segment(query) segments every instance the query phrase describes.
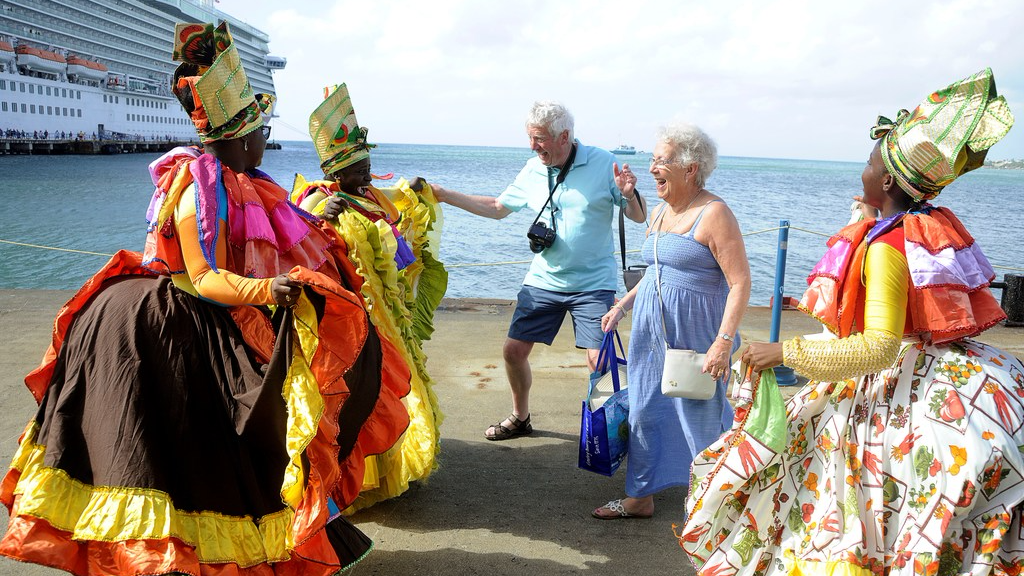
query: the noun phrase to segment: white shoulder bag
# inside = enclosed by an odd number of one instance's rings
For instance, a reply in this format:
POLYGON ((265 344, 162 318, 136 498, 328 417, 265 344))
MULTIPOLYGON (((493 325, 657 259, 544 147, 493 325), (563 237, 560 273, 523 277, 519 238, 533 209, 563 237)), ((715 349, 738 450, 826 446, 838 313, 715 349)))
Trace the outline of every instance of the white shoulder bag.
POLYGON ((661 384, 661 391, 666 396, 705 400, 712 398, 716 391, 717 385, 711 374, 702 372, 706 355, 689 349, 673 349, 668 344, 664 305, 661 290, 661 270, 658 258, 658 240, 660 236, 657 226, 667 208, 662 210, 652 228, 655 238, 653 250, 654 254, 654 266, 657 277, 657 289, 661 314, 663 334, 665 341, 665 359, 661 384))

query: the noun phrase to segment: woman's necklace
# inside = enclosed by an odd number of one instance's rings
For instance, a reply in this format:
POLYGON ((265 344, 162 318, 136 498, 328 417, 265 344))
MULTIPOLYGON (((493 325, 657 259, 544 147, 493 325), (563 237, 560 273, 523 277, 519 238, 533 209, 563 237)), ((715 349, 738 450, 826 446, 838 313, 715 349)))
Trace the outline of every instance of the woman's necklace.
POLYGON ((675 214, 669 226, 665 226, 663 220, 662 226, 659 227, 659 231, 663 233, 670 231, 678 222, 694 203, 697 199, 703 195, 704 191, 702 188, 687 205, 683 210, 675 214))

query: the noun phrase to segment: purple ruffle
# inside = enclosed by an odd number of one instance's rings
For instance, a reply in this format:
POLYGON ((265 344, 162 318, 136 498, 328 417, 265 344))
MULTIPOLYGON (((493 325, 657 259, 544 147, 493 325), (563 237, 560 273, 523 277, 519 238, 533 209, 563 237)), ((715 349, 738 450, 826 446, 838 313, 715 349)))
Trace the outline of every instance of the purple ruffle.
POLYGON ((826 252, 824 255, 814 267, 808 278, 809 285, 815 276, 824 276, 836 279, 841 279, 845 271, 849 261, 854 251, 852 245, 846 239, 838 239, 826 252))
POLYGON ((950 247, 933 254, 923 246, 907 241, 905 248, 913 284, 917 288, 936 286, 962 286, 969 290, 974 290, 988 285, 995 276, 992 266, 976 243, 961 250, 950 247))

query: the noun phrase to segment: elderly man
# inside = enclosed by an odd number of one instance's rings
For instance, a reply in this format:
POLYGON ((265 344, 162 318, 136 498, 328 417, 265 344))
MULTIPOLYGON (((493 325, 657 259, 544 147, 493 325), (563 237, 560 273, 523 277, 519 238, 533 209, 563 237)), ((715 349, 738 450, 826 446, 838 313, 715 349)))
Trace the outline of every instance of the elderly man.
POLYGON ((481 216, 500 219, 527 206, 539 214, 528 232, 531 250, 536 254, 524 281, 502 353, 513 398, 511 415, 485 430, 487 440, 502 440, 531 433, 529 394, 533 378, 528 358, 536 342, 551 345, 567 311, 572 315, 577 348, 587 349, 588 364, 593 371, 602 339, 601 318, 614 302, 617 266, 613 256, 612 222, 616 205, 633 221, 645 221, 644 205, 635 188, 636 177, 626 165, 621 170, 610 152, 581 144, 573 135, 573 116, 558 102, 544 101, 534 103, 526 122, 527 135, 536 157, 529 160, 511 185, 499 197, 463 194, 432 184, 436 199, 481 216))

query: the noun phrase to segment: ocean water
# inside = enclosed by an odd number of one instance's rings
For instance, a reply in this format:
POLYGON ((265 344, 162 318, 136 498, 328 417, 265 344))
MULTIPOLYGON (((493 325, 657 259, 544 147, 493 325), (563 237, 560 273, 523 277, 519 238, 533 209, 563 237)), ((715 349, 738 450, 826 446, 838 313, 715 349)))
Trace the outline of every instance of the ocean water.
MULTIPOLYGON (((76 289, 118 249, 141 250, 145 236, 145 214, 152 192, 147 165, 159 155, 127 154, 116 156, 0 156, 0 288, 76 289), (9 242, 50 247, 44 249, 9 242)), ((863 163, 722 157, 706 188, 724 198, 738 218, 745 240, 753 278, 751 304, 766 305, 773 291, 780 219, 791 223, 785 273, 785 295, 800 296, 808 273, 824 250, 827 237, 848 221, 851 197, 860 192, 863 163)), ((501 220, 488 220, 445 205, 440 257, 451 273, 447 296, 514 299, 532 256, 525 235, 534 215, 525 210, 501 220)), ((1019 241, 1024 171, 981 168, 957 180, 935 202, 954 209, 996 267, 997 275, 1024 272, 1024 252, 1019 241)), ((466 193, 497 195, 510 183, 532 153, 526 148, 381 144, 372 151, 374 174, 395 173, 395 178, 419 176, 466 193)), ((282 141, 283 149, 266 151, 262 169, 289 190, 296 172, 311 178, 321 176, 312 143, 282 141)), ((650 206, 657 202, 650 176, 646 174, 650 154, 619 157, 633 166, 639 177, 638 187, 650 206)), ((627 263, 640 263, 637 251, 643 240, 643 226, 627 221, 627 263)), ((871 143, 865 143, 865 160, 871 143)))

